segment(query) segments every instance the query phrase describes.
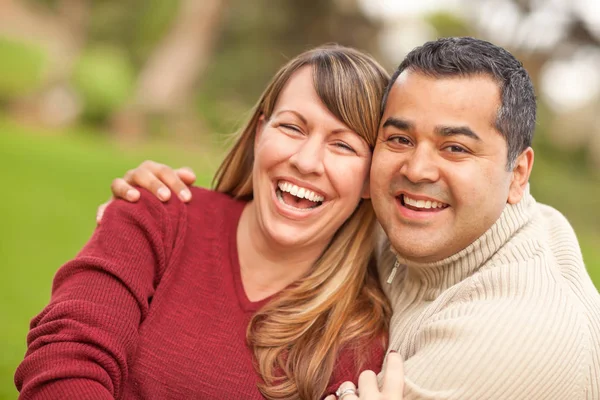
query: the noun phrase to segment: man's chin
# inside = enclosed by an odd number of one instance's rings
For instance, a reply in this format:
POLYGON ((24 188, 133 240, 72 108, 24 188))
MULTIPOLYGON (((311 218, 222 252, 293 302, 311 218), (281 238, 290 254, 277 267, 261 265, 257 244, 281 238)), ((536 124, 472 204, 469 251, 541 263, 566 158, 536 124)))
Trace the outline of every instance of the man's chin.
MULTIPOLYGON (((442 243, 432 240, 431 237, 421 237, 423 238, 413 237, 409 240, 404 240, 401 236, 393 241, 390 237, 391 244, 397 254, 408 261, 418 263, 431 263, 443 260, 451 254, 448 253, 449 247, 446 243, 442 243)), ((406 238, 406 233, 402 237, 406 238)))

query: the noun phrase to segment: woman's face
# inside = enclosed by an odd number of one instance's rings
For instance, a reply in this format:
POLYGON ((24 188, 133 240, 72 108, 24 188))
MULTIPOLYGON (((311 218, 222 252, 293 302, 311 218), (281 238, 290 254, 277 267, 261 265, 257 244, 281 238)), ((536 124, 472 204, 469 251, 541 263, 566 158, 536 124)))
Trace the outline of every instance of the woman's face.
POLYGON ((368 180, 371 158, 371 150, 365 141, 331 113, 321 101, 314 88, 312 67, 303 67, 292 76, 280 94, 270 119, 262 118, 256 132, 255 149, 255 159, 253 173, 254 206, 261 230, 269 240, 275 241, 278 245, 299 247, 310 246, 326 246, 336 232, 356 208, 361 198, 368 196, 368 180))

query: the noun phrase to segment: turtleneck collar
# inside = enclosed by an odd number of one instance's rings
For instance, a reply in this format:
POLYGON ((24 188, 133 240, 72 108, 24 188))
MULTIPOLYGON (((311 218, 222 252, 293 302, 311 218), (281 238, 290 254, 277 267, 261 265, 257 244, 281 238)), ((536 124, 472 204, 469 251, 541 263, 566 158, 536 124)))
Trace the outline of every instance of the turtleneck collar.
MULTIPOLYGON (((414 283, 418 281, 418 285, 430 290, 444 290, 460 282, 473 274, 501 248, 505 245, 518 230, 530 221, 535 210, 536 203, 529 190, 528 184, 523 197, 519 203, 513 205, 507 204, 497 221, 479 238, 461 251, 449 257, 439 261, 430 263, 419 263, 408 260, 400 255, 390 246, 391 253, 389 257, 383 256, 379 263, 380 275, 386 293, 391 287, 395 287, 400 281, 414 283), (394 271, 396 259, 398 268, 394 271)), ((390 242, 386 240, 388 247, 390 242)))

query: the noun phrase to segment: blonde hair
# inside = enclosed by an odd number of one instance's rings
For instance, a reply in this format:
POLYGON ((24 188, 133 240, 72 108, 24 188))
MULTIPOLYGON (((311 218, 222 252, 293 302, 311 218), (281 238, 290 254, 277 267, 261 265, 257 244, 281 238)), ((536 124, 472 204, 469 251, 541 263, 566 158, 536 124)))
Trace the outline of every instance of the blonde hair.
MULTIPOLYGON (((336 233, 331 242, 306 276, 279 294, 254 315, 247 330, 247 340, 254 353, 257 368, 263 380, 258 387, 267 399, 314 399, 322 397, 332 376, 337 356, 342 348, 353 351, 357 358, 356 372, 360 371, 365 349, 373 337, 380 338, 382 348, 386 347, 390 307, 379 285, 373 255, 372 234, 376 220, 370 200, 362 200, 355 211, 336 233)), ((278 96, 291 76, 303 66, 312 66, 314 87, 322 102, 336 117, 364 139, 372 149, 375 145, 380 115, 381 99, 389 78, 384 69, 370 57, 354 49, 334 45, 321 47, 303 53, 290 61, 278 71, 260 98, 250 119, 216 173, 213 183, 216 190, 244 200, 252 200, 253 190, 252 175, 255 133, 261 114, 268 120, 273 112, 278 96)))

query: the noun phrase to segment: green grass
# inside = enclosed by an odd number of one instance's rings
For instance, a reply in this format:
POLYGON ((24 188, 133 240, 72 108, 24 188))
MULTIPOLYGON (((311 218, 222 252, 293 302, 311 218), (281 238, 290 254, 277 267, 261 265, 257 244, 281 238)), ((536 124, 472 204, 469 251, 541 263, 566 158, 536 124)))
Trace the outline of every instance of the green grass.
MULTIPOLYGON (((156 143, 133 149, 112 144, 96 133, 79 130, 60 134, 45 131, 44 136, 34 129, 24 129, 0 117, 0 180, 2 187, 0 201, 0 255, 2 262, 2 278, 0 284, 0 399, 12 399, 18 397, 13 382, 14 370, 23 357, 29 321, 49 300, 52 278, 57 268, 77 253, 94 230, 96 206, 109 197, 110 181, 147 158, 158 160, 174 166, 189 165, 199 174, 199 185, 208 186, 219 156, 195 147, 176 147, 156 143)), ((587 266, 598 287, 600 283, 600 213, 594 204, 600 196, 600 185, 590 177, 551 162, 538 155, 531 189, 539 200, 552 205, 564 212, 573 223, 580 238, 587 266)))

